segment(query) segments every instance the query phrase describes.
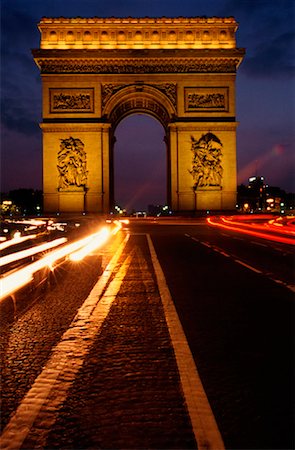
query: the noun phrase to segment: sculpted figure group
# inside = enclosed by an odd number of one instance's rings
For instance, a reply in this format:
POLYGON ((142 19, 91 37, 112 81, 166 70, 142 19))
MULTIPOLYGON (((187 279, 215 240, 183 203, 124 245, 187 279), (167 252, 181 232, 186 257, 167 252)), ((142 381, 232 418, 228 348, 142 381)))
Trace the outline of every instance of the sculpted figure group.
POLYGON ((222 144, 218 137, 209 132, 209 133, 202 135, 198 141, 191 135, 193 157, 192 166, 192 170, 189 171, 193 177, 194 181, 193 189, 196 190, 197 188, 213 186, 221 186, 223 171, 221 163, 222 153, 222 144))
POLYGON ((58 189, 65 189, 71 186, 85 187, 87 182, 86 157, 86 153, 84 149, 84 143, 79 139, 70 137, 70 138, 61 140, 60 149, 58 153, 58 162, 57 166, 59 173, 59 182, 58 189))

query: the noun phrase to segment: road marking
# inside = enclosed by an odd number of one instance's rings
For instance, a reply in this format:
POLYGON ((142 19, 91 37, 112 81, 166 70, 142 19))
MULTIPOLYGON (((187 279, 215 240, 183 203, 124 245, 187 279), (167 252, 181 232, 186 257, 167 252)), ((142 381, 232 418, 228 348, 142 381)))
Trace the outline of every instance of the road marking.
POLYGON ((286 284, 285 286, 293 292, 295 293, 295 285, 290 285, 286 284))
POLYGON ((230 257, 229 258, 232 256, 227 253, 218 249, 215 250, 219 252, 217 253, 219 253, 224 256, 226 257, 230 257))
POLYGON ((268 247, 268 245, 255 241, 250 241, 250 243, 260 246, 264 247, 268 247))
POLYGON ((263 272, 244 262, 238 259, 234 259, 234 261, 241 265, 242 265, 247 268, 257 273, 262 274, 263 272))
POLYGON ((209 243, 202 241, 197 241, 199 242, 203 245, 209 248, 212 248, 213 250, 213 248, 209 243))
POLYGON ((193 429, 199 450, 224 450, 224 446, 223 441, 200 378, 191 352, 173 302, 165 277, 149 234, 147 234, 147 238, 153 265, 162 302, 169 332, 174 350, 185 399, 189 413, 193 429))
POLYGON ((37 439, 39 448, 44 448, 51 425, 55 422, 58 409, 66 398, 67 392, 75 378, 84 361, 85 356, 90 349, 95 338, 104 321, 119 290, 131 261, 130 255, 110 282, 111 277, 127 243, 130 235, 128 234, 120 246, 96 284, 83 304, 79 309, 69 328, 63 335, 60 342, 56 345, 51 356, 40 375, 36 379, 33 385, 24 398, 2 433, 0 437, 0 450, 19 450, 38 420, 38 416, 44 406, 46 410, 46 426, 38 428, 37 439), (53 390, 57 392, 56 396, 49 398, 53 390))
MULTIPOLYGON (((235 262, 247 268, 256 273, 263 275, 269 279, 277 283, 278 284, 282 285, 293 292, 295 292, 295 286, 293 285, 287 284, 286 282, 274 278, 267 273, 264 272, 236 258, 233 254, 229 254, 225 252, 221 249, 206 242, 198 240, 198 239, 191 236, 187 234, 184 235, 196 242, 205 246, 222 255, 231 259, 235 262)), ((267 246, 263 244, 262 244, 260 245, 267 246)))

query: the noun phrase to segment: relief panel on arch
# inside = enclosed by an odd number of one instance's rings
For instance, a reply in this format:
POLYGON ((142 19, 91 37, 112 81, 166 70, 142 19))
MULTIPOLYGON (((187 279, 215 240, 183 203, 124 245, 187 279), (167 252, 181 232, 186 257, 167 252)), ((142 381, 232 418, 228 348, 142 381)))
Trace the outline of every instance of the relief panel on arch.
POLYGON ((86 190, 88 172, 86 169, 87 159, 86 152, 84 148, 84 144, 80 139, 71 137, 64 139, 60 139, 60 148, 57 155, 57 168, 59 177, 58 186, 58 191, 81 190, 86 190))
POLYGON ((94 113, 94 88, 50 88, 49 90, 50 112, 51 113, 94 113))
POLYGON ((223 145, 220 139, 216 135, 209 131, 201 136, 198 140, 193 136, 191 136, 191 150, 193 154, 192 162, 192 166, 189 172, 192 176, 194 183, 192 187, 194 191, 199 190, 222 189, 223 171, 222 159, 223 157, 223 145))
POLYGON ((184 92, 185 112, 229 112, 229 87, 185 87, 184 92))

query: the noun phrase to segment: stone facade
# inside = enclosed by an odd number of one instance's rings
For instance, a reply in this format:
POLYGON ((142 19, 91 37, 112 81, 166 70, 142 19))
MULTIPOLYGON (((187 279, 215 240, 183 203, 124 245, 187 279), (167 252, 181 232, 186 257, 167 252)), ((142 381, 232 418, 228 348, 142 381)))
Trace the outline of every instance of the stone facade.
POLYGON ((93 212, 109 213, 113 200, 113 153, 115 142, 114 135, 117 124, 125 117, 136 112, 152 115, 163 125, 167 147, 168 183, 167 201, 173 211, 187 211, 209 209, 222 210, 235 208, 236 199, 236 142, 235 85, 236 71, 244 55, 244 49, 236 49, 235 36, 237 25, 233 18, 203 18, 85 19, 43 18, 40 23, 41 39, 40 49, 33 50, 34 58, 41 71, 43 91, 43 153, 44 205, 46 211, 93 212), (60 152, 65 154, 61 163, 60 152), (70 172, 69 176, 62 175, 66 171, 70 172), (66 151, 62 151, 61 146, 66 146, 66 151))

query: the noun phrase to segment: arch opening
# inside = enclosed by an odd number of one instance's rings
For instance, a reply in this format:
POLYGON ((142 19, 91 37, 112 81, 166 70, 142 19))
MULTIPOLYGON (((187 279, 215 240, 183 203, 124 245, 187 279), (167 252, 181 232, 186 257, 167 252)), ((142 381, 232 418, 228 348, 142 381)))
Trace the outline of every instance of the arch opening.
POLYGON ((114 144, 111 150, 111 177, 113 189, 112 210, 117 213, 119 208, 129 214, 140 211, 144 211, 151 214, 156 214, 162 210, 169 202, 168 181, 168 162, 169 158, 168 149, 166 145, 166 131, 162 124, 150 113, 137 111, 123 117, 114 129, 114 144))

